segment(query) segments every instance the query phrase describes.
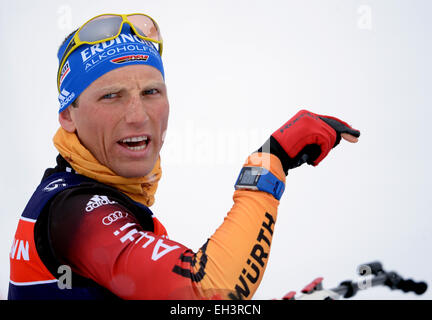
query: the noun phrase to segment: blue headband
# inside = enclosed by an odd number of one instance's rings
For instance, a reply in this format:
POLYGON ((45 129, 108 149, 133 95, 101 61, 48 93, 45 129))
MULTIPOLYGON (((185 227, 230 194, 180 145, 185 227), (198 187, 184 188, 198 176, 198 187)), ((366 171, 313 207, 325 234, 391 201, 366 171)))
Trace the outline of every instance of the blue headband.
MULTIPOLYGON (((160 54, 152 42, 143 40, 132 33, 129 25, 124 24, 120 35, 115 39, 92 45, 84 44, 71 53, 64 65, 61 71, 60 80, 60 91, 58 99, 60 103, 59 113, 66 109, 91 83, 106 73, 114 69, 130 65, 149 65, 154 67, 159 70, 164 78, 164 72, 163 65, 160 54)), ((58 54, 59 63, 61 63, 61 59, 66 48, 74 34, 72 34, 59 49, 58 54)))

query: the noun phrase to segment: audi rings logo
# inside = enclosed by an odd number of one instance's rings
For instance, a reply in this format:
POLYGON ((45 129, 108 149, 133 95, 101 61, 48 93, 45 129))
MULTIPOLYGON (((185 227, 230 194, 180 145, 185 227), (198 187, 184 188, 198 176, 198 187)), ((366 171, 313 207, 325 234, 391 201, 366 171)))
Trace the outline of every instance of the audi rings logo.
POLYGON ((102 219, 102 223, 105 225, 109 225, 116 221, 120 219, 128 216, 128 214, 127 213, 123 213, 120 211, 116 211, 111 213, 107 216, 106 216, 102 219))

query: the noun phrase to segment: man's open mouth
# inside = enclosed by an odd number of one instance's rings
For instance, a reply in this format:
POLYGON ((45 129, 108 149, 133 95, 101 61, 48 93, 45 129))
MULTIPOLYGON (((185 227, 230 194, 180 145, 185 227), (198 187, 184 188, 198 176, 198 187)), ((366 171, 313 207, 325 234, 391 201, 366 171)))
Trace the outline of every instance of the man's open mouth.
POLYGON ((130 150, 135 151, 139 151, 144 150, 150 141, 150 138, 147 136, 139 136, 137 137, 132 137, 128 138, 118 141, 119 144, 124 147, 130 150))

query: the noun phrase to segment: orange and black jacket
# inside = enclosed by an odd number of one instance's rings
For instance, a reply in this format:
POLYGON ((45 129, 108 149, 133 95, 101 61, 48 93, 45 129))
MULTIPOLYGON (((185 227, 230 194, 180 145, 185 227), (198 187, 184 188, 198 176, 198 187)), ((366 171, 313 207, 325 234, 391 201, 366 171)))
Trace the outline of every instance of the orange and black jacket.
MULTIPOLYGON (((74 172, 63 158, 59 155, 56 168, 47 170, 41 183, 33 195, 20 218, 10 254, 11 269, 8 299, 104 299, 108 298, 135 299, 251 299, 263 276, 269 256, 279 201, 265 191, 235 190, 233 197, 234 203, 223 222, 196 252, 168 237, 165 229, 148 207, 134 201, 120 191, 74 172), (71 286, 60 285, 68 267, 71 271, 71 286)), ((278 179, 285 183, 285 174, 279 158, 270 154, 265 157, 258 151, 247 158, 245 166, 263 166, 270 170, 278 179)))

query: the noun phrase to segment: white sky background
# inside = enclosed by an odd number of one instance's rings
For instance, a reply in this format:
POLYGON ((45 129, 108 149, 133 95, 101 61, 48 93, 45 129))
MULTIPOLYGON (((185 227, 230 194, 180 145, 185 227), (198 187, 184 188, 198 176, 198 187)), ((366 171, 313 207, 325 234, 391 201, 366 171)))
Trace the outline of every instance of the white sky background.
MULTIPOLYGON (((362 263, 380 259, 384 266, 405 276, 431 283, 432 275, 431 245, 432 241, 430 143, 428 124, 431 118, 431 26, 432 2, 427 0, 327 0, 205 1, 201 0, 93 1, 0 1, 1 129, 3 144, 0 168, 0 189, 2 209, 0 219, 0 298, 6 298, 9 273, 9 252, 19 216, 40 180, 45 168, 54 165, 57 152, 50 141, 58 126, 56 80, 58 46, 66 35, 94 15, 111 12, 145 12, 157 19, 164 37, 164 62, 171 109, 168 133, 162 154, 163 176, 152 209, 166 227, 171 238, 197 250, 223 221, 232 204, 233 185, 246 156, 262 145, 266 138, 302 108, 318 113, 339 117, 362 131, 360 142, 355 145, 342 142, 318 167, 304 166, 291 171, 279 209, 270 258, 263 280, 254 299, 280 298, 290 290, 299 291, 317 276, 324 276, 324 287, 331 288, 348 279, 356 278, 356 267, 362 263)), ((386 288, 375 288, 358 294, 357 299, 432 299, 432 288, 423 296, 393 292, 386 288)))

